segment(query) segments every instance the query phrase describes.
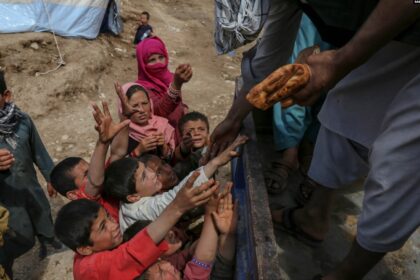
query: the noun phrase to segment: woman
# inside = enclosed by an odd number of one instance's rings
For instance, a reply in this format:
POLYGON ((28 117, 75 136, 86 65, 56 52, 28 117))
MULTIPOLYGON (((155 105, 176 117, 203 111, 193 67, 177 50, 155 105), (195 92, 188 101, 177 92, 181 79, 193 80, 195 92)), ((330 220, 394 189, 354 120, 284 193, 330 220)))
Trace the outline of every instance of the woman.
MULTIPOLYGON (((117 140, 120 147, 127 147, 126 152, 132 156, 138 157, 143 154, 148 153, 156 154, 166 160, 170 160, 175 147, 175 129, 171 126, 166 118, 156 116, 153 111, 153 102, 149 97, 147 90, 141 85, 134 83, 127 83, 120 88, 117 92, 119 96, 119 112, 127 118, 131 120, 128 131, 128 138, 117 140)), ((121 137, 116 138, 120 139, 121 137)))
MULTIPOLYGON (((179 120, 189 109, 182 101, 181 89, 183 84, 191 79, 192 75, 192 70, 190 64, 182 64, 178 66, 174 74, 169 71, 168 67, 169 59, 166 47, 162 40, 156 36, 152 38, 147 38, 137 45, 136 49, 138 68, 138 78, 136 83, 140 84, 148 90, 150 98, 153 102, 153 108, 156 115, 167 118, 172 126, 176 128, 179 120)), ((176 137, 177 143, 179 138, 177 133, 176 137)))

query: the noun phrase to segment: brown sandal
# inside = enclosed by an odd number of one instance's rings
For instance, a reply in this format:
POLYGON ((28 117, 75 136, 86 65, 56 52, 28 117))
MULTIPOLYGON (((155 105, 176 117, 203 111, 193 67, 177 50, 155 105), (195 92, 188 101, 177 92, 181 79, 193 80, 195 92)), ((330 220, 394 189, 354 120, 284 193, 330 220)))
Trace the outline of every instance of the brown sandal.
POLYGON ((305 177, 305 178, 298 187, 297 192, 295 198, 296 203, 300 206, 304 206, 310 199, 314 190, 317 185, 313 180, 308 177, 305 177))
POLYGON ((281 160, 271 162, 271 168, 264 172, 265 182, 267 189, 268 193, 273 194, 280 194, 286 189, 290 173, 294 171, 294 169, 288 165, 285 161, 281 160))

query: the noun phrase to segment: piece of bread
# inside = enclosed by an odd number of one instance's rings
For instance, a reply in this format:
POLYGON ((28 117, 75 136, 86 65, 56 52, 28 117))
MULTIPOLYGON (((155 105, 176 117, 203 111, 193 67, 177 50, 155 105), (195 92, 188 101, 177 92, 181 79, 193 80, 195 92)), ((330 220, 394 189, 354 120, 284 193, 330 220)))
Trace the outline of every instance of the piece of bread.
POLYGON ((278 102, 286 101, 287 104, 284 104, 283 107, 287 107, 291 105, 290 102, 292 95, 302 89, 309 82, 310 76, 310 70, 308 64, 290 64, 283 66, 276 70, 260 83, 253 87, 247 95, 246 98, 254 107, 264 110, 266 110, 278 102))

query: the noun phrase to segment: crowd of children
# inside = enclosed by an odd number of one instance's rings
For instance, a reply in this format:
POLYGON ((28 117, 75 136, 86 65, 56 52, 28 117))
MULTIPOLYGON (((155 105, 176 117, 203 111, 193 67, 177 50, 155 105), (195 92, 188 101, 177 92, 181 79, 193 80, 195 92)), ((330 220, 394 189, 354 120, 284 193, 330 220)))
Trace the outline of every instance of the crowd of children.
POLYGON ((77 156, 66 158, 54 165, 37 132, 32 120, 13 103, 2 72, 0 78, 0 173, 2 185, 0 189, 0 203, 10 212, 9 229, 4 236, 5 243, 0 249, 0 263, 11 278, 13 261, 33 246, 35 235, 43 243, 49 243, 58 248, 61 244, 55 240, 55 236, 66 246, 75 251, 73 274, 76 279, 232 279, 234 270, 236 215, 231 193, 232 183, 222 185, 213 178, 218 169, 238 155, 236 149, 248 139, 244 136, 240 136, 220 154, 205 164, 201 164, 209 139, 209 122, 204 114, 197 112, 188 112, 188 106, 182 102, 182 86, 192 78, 192 67, 188 64, 179 65, 173 74, 168 69, 169 56, 163 41, 157 37, 150 37, 152 29, 148 24, 149 15, 146 11, 142 15, 142 23, 137 33, 149 34, 136 36, 136 49, 138 68, 138 80, 121 85, 115 82, 115 87, 119 120, 113 121, 107 102, 102 102, 102 108, 93 103, 93 117, 98 138, 89 163, 77 156), (59 211, 54 227, 48 201, 37 180, 33 163, 37 165, 48 184, 48 192, 58 192, 71 201, 59 211))

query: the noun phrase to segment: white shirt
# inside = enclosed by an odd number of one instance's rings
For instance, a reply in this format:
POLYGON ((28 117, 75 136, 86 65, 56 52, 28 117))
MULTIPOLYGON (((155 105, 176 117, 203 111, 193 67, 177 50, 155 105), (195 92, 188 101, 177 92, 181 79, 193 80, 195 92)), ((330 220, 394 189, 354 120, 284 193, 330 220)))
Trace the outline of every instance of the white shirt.
MULTIPOLYGON (((123 233, 128 227, 134 223, 139 220, 149 220, 154 221, 173 200, 180 189, 183 187, 194 171, 187 176, 176 186, 172 189, 164 193, 149 197, 143 197, 138 201, 133 203, 129 203, 121 202, 120 206, 119 217, 120 228, 123 233)), ((200 174, 194 183, 193 187, 199 186, 209 180, 205 174, 202 166, 198 170, 200 174)))

